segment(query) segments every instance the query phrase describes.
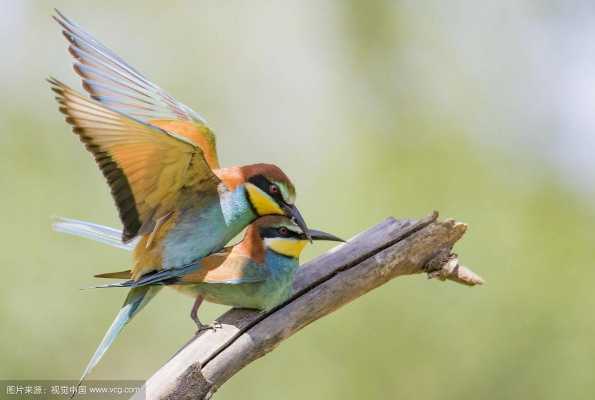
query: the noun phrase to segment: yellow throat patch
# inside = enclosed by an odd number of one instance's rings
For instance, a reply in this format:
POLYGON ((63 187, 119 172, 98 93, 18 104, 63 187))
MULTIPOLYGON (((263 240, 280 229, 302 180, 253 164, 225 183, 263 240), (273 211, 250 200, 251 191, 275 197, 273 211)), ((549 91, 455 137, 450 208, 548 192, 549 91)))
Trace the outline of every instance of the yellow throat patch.
POLYGON ((296 258, 298 258, 307 243, 307 240, 300 240, 291 238, 265 238, 265 246, 278 253, 285 256, 296 258))
POLYGON ((249 200, 259 216, 270 215, 284 215, 283 211, 280 207, 270 196, 265 193, 258 187, 251 183, 246 183, 245 186, 249 196, 249 200))

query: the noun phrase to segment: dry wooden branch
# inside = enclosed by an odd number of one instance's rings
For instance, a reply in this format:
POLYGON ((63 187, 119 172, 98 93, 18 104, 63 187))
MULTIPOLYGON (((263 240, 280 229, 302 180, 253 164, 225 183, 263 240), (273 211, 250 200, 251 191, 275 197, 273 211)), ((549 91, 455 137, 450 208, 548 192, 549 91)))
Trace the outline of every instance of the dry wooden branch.
POLYGON ((287 301, 265 314, 247 310, 233 309, 218 318, 223 328, 203 332, 193 338, 147 381, 142 392, 137 393, 135 399, 208 399, 228 379, 249 363, 271 351, 284 340, 310 323, 332 312, 360 296, 398 276, 425 272, 430 277, 453 281, 471 286, 484 283, 481 278, 468 269, 458 264, 458 259, 451 251, 453 244, 465 234, 467 225, 452 220, 438 221, 435 213, 419 221, 388 219, 308 263, 298 271, 294 285, 295 294, 287 301))

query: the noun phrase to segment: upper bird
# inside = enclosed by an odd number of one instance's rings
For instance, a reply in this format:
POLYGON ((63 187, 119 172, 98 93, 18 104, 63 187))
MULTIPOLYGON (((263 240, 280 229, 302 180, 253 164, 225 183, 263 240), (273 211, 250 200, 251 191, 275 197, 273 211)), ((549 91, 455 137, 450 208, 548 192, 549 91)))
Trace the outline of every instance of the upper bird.
POLYGON ((268 215, 284 215, 293 219, 307 236, 309 231, 295 204, 295 187, 284 172, 273 164, 258 164, 221 168, 218 161, 214 135, 198 114, 172 97, 145 77, 75 23, 56 10, 55 20, 60 24, 69 43, 69 51, 75 59, 74 69, 82 78, 83 86, 92 99, 78 93, 55 79, 49 80, 67 122, 92 154, 108 182, 124 228, 122 238, 124 243, 138 237, 131 276, 137 287, 186 274, 197 268, 195 261, 219 250, 257 217, 268 215), (143 280, 143 276, 161 269, 161 273, 152 273, 143 280))

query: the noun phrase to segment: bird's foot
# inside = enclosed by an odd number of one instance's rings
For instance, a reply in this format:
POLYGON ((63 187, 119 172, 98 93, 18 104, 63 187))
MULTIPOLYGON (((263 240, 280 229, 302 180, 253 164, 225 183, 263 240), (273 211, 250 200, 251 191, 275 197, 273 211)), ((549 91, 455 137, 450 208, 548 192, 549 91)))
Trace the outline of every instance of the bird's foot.
POLYGON ((203 331, 207 330, 211 330, 215 331, 218 329, 222 328, 222 324, 220 322, 216 321, 210 324, 202 324, 202 323, 198 321, 196 322, 197 328, 196 334, 198 334, 203 331))

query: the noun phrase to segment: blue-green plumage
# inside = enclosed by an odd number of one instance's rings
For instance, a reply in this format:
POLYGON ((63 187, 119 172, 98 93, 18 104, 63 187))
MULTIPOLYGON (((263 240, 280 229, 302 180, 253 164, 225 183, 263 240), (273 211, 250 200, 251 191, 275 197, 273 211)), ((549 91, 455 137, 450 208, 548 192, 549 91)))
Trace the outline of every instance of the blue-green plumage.
POLYGON ((256 216, 248 201, 244 186, 240 186, 233 190, 228 189, 221 182, 218 195, 205 196, 197 200, 192 207, 183 207, 177 220, 179 221, 170 231, 164 241, 163 264, 155 268, 173 269, 160 275, 164 279, 174 276, 178 276, 191 271, 193 267, 187 268, 182 268, 191 264, 195 261, 221 249, 227 243, 241 232, 256 216))
POLYGON ((268 310, 286 300, 292 294, 292 285, 295 273, 299 265, 299 260, 294 257, 283 256, 267 248, 265 255, 265 262, 262 264, 251 262, 245 266, 246 271, 242 275, 224 282, 210 282, 195 284, 176 284, 176 290, 194 297, 201 295, 208 302, 236 307, 268 310))
POLYGON ((81 383, 84 378, 95 366, 113 343, 118 335, 127 323, 155 296, 161 288, 160 286, 146 286, 131 289, 128 293, 123 305, 109 328, 103 338, 100 344, 86 367, 80 380, 81 383))

